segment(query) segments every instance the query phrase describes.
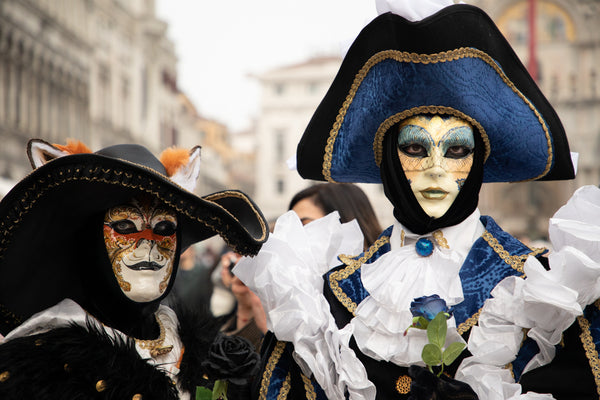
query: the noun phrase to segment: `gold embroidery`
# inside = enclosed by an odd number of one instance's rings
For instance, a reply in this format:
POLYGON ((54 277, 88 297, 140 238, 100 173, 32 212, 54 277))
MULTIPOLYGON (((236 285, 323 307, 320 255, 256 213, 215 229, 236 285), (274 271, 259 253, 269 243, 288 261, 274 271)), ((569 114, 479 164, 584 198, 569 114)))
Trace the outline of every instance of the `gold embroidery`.
POLYGON ((412 380, 409 376, 405 375, 401 375, 396 382, 396 389, 398 393, 402 394, 406 394, 410 393, 411 384, 412 380))
POLYGON ((150 350, 151 357, 155 357, 166 354, 172 350, 173 346, 162 346, 165 340, 166 332, 164 326, 157 313, 155 313, 155 317, 157 322, 159 326, 159 338, 152 340, 144 340, 135 338, 135 342, 141 349, 145 349, 150 350))
POLYGON ((400 244, 402 248, 404 246, 405 238, 405 232, 403 229, 401 232, 401 244, 400 244))
POLYGON ((515 270, 519 272, 524 274, 523 265, 529 256, 536 256, 543 253, 547 249, 543 248, 532 248, 530 253, 525 254, 521 255, 517 255, 511 256, 509 252, 505 250, 495 237, 486 230, 482 235, 483 238, 494 251, 499 255, 501 259, 515 270))
POLYGON ((311 381, 307 376, 302 373, 301 372, 301 377, 303 381, 305 390, 306 392, 306 399, 309 400, 316 400, 316 394, 313 383, 311 381))
MULTIPOLYGON (((372 67, 384 60, 391 59, 401 62, 421 63, 425 64, 452 61, 468 57, 480 59, 492 67, 508 87, 524 101, 535 114, 545 134, 548 151, 548 159, 544 171, 539 176, 529 179, 534 180, 546 175, 550 169, 553 159, 552 143, 548 128, 542 116, 529 100, 514 85, 490 56, 479 50, 472 48, 461 48, 450 51, 437 53, 432 55, 402 52, 395 50, 386 50, 373 55, 360 70, 355 77, 351 87, 331 129, 325 149, 322 172, 325 179, 331 182, 336 182, 331 178, 332 157, 334 144, 346 114, 362 82, 372 67)), ((482 126, 472 118, 452 108, 429 105, 407 110, 390 117, 383 122, 378 129, 374 141, 373 148, 377 165, 381 162, 381 145, 384 135, 392 125, 404 118, 420 113, 450 114, 465 119, 475 126, 481 133, 486 149, 486 160, 490 150, 490 144, 486 133, 482 126)))
POLYGON ((288 396, 291 386, 291 375, 288 371, 288 373, 285 380, 282 385, 280 392, 277 397, 277 400, 286 400, 288 396))
POLYGON ((600 361, 598 356, 598 352, 592 338, 590 331, 590 324, 588 320, 582 315, 576 317, 582 331, 580 337, 594 377, 598 394, 600 395, 600 361))
POLYGON ((268 387, 272 377, 273 372, 277 363, 281 357, 283 353, 286 343, 281 341, 278 341, 273 350, 270 356, 266 367, 262 377, 260 390, 259 393, 259 400, 266 400, 267 396, 268 387))
POLYGON ((468 331, 471 328, 478 323, 478 320, 480 315, 482 311, 481 307, 478 311, 469 318, 462 323, 457 327, 457 332, 461 335, 468 331))
POLYGON ((342 290, 339 285, 339 281, 347 278, 359 268, 367 260, 373 256, 373 255, 380 247, 389 242, 389 236, 383 236, 376 241, 364 254, 361 258, 355 259, 347 255, 340 255, 339 259, 348 266, 329 275, 330 288, 336 297, 344 307, 354 315, 357 305, 342 290))
POLYGON ((437 242, 438 246, 445 249, 449 249, 449 247, 447 241, 443 235, 442 231, 440 230, 438 230, 434 232, 433 231, 432 235, 436 242, 437 242))
MULTIPOLYGON (((154 176, 148 176, 147 187, 143 187, 138 184, 129 183, 125 181, 133 178, 133 174, 125 171, 109 170, 102 170, 107 174, 111 172, 113 176, 108 177, 88 176, 72 176, 73 170, 69 167, 64 167, 66 177, 59 173, 63 177, 56 181, 56 175, 52 171, 40 177, 23 191, 23 196, 14 204, 12 209, 17 215, 9 213, 4 216, 4 220, 0 221, 0 261, 3 257, 9 243, 12 232, 20 223, 24 216, 47 191, 60 186, 68 182, 76 182, 81 181, 103 183, 134 189, 155 196, 165 204, 185 216, 206 226, 221 236, 229 246, 242 255, 253 255, 249 250, 232 242, 226 234, 229 228, 219 217, 211 215, 207 221, 192 214, 196 209, 195 205, 188 206, 181 200, 176 203, 174 199, 175 195, 171 192, 165 193, 160 183, 153 182, 154 176), (125 175, 126 179, 121 176, 125 175)), ((252 202, 242 193, 238 191, 223 191, 223 192, 203 197, 202 199, 211 201, 220 199, 226 196, 236 197, 245 200, 252 211, 259 221, 261 226, 261 237, 255 240, 264 241, 268 233, 263 219, 252 202)), ((128 162, 133 165, 165 179, 175 186, 180 187, 167 177, 144 165, 128 162)), ((88 166, 83 169, 77 168, 75 173, 90 175, 98 173, 99 167, 88 166)), ((241 222, 216 202, 215 206, 219 207, 237 221, 241 222)), ((33 174, 38 170, 34 170, 28 176, 33 174)), ((143 176, 136 176, 141 180, 143 176)))

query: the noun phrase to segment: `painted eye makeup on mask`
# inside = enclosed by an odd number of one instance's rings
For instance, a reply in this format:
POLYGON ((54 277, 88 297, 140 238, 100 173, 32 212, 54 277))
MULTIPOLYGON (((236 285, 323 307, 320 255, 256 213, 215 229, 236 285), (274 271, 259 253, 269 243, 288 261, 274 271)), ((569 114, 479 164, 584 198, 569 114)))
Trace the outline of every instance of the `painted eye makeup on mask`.
POLYGON ((406 125, 400 129, 398 137, 398 149, 408 156, 412 157, 423 158, 429 156, 429 150, 434 145, 433 141, 428 133, 424 128, 414 125, 406 125))
POLYGON ((439 142, 444 157, 454 159, 460 159, 469 156, 473 151, 475 145, 473 133, 471 128, 467 126, 460 126, 462 127, 457 127, 450 130, 443 136, 439 142))

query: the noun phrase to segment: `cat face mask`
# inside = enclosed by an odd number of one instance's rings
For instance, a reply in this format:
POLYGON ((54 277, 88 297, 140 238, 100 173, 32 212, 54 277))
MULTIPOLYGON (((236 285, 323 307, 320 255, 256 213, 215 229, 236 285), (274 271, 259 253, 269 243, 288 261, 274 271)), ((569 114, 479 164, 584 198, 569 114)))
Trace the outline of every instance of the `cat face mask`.
POLYGON ((134 199, 129 203, 111 208, 106 212, 104 219, 104 237, 105 243, 114 274, 122 291, 127 297, 136 302, 147 302, 157 299, 165 292, 172 275, 177 245, 177 219, 175 213, 146 198, 134 199))

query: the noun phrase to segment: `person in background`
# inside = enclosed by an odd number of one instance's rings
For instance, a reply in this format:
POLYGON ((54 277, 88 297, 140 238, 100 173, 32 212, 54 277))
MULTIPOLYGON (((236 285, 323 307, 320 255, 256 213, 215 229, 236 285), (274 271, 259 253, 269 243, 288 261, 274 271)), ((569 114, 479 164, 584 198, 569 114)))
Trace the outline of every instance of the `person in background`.
POLYGON ((237 277, 232 273, 232 269, 241 258, 241 254, 230 251, 221 256, 221 278, 225 287, 229 288, 236 300, 235 308, 223 325, 222 329, 226 334, 239 336, 244 338, 251 342, 254 346, 256 351, 259 352, 261 343, 265 333, 267 332, 266 317, 265 313, 259 298, 237 277))
POLYGON ((334 213, 304 225, 292 211, 279 217, 274 231, 257 256, 241 260, 233 272, 261 298, 270 330, 264 339, 261 380, 253 380, 255 398, 382 400, 480 399, 550 399, 545 391, 524 393, 518 377, 550 361, 564 329, 581 310, 572 293, 560 284, 543 278, 543 269, 536 260, 546 249, 532 249, 517 240, 478 210, 479 192, 483 182, 574 179, 574 168, 566 136, 558 116, 489 16, 480 8, 447 0, 377 0, 380 15, 368 24, 351 45, 329 90, 317 108, 298 145, 296 163, 299 174, 309 180, 381 184, 393 208, 394 221, 366 251, 355 223, 342 224, 334 213), (520 346, 533 340, 531 347, 520 346))
POLYGON ((304 225, 335 211, 339 212, 340 222, 344 223, 356 219, 364 236, 365 249, 372 245, 381 233, 382 229, 371 204, 368 198, 362 189, 356 185, 348 183, 322 183, 307 187, 294 195, 289 205, 289 210, 295 211, 304 225))

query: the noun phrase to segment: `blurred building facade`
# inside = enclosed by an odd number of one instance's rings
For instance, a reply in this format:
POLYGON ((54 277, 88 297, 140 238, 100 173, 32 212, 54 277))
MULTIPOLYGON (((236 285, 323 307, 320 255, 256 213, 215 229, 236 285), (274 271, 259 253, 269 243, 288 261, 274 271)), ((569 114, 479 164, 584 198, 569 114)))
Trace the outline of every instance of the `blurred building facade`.
MULTIPOLYGON (((315 182, 302 179, 294 168, 295 159, 296 147, 316 107, 325 94, 339 68, 341 61, 341 57, 318 57, 302 63, 286 66, 269 71, 257 76, 261 89, 260 113, 256 123, 256 199, 267 219, 273 220, 286 211, 290 201, 294 194, 315 182)), ((361 185, 373 203, 376 210, 381 211, 381 219, 392 214, 383 212, 388 203, 382 196, 382 191, 379 185, 361 185), (378 207, 380 200, 382 204, 378 207)))
POLYGON ((52 143, 65 143, 68 138, 80 140, 94 150, 116 143, 141 143, 155 153, 174 145, 190 148, 201 143, 204 170, 198 186, 200 192, 212 192, 226 187, 230 180, 221 147, 227 144, 228 130, 221 124, 201 117, 187 97, 179 90, 177 83, 177 59, 174 45, 167 37, 167 24, 156 17, 154 0, 3 0, 0 4, 0 145, 0 198, 16 182, 31 170, 24 151, 29 138, 40 138, 52 143))
MULTIPOLYGON (((568 135, 572 151, 579 152, 579 171, 576 181, 560 182, 538 182, 485 184, 481 192, 480 207, 482 212, 492 215, 508 231, 523 238, 538 239, 546 236, 548 220, 559 207, 565 203, 575 189, 582 185, 600 183, 600 104, 600 28, 600 2, 591 0, 536 0, 536 53, 539 85, 558 112, 568 135)), ((341 62, 341 57, 314 58, 300 64, 287 66, 265 73, 258 77, 262 89, 261 106, 256 125, 257 145, 257 200, 268 218, 274 218, 286 210, 289 201, 295 192, 312 183, 301 179, 297 173, 286 167, 286 161, 295 155, 296 146, 310 118, 333 79, 341 62)), ((474 0, 469 2, 487 11, 514 47, 521 60, 527 66, 529 50, 528 0, 474 0)), ((391 209, 379 185, 361 185, 370 197, 384 227, 390 223, 391 209)))
POLYGON ((476 0, 469 2, 486 10, 496 22, 499 28, 512 45, 521 60, 537 78, 538 84, 561 119, 569 140, 571 151, 579 153, 577 178, 573 181, 557 182, 529 182, 509 184, 487 184, 482 191, 481 209, 502 221, 503 227, 514 234, 533 239, 542 238, 547 235, 548 220, 558 208, 564 204, 576 188, 587 184, 600 185, 600 82, 600 2, 591 0, 476 0), (533 5, 534 35, 530 35, 530 24, 529 13, 533 5))

